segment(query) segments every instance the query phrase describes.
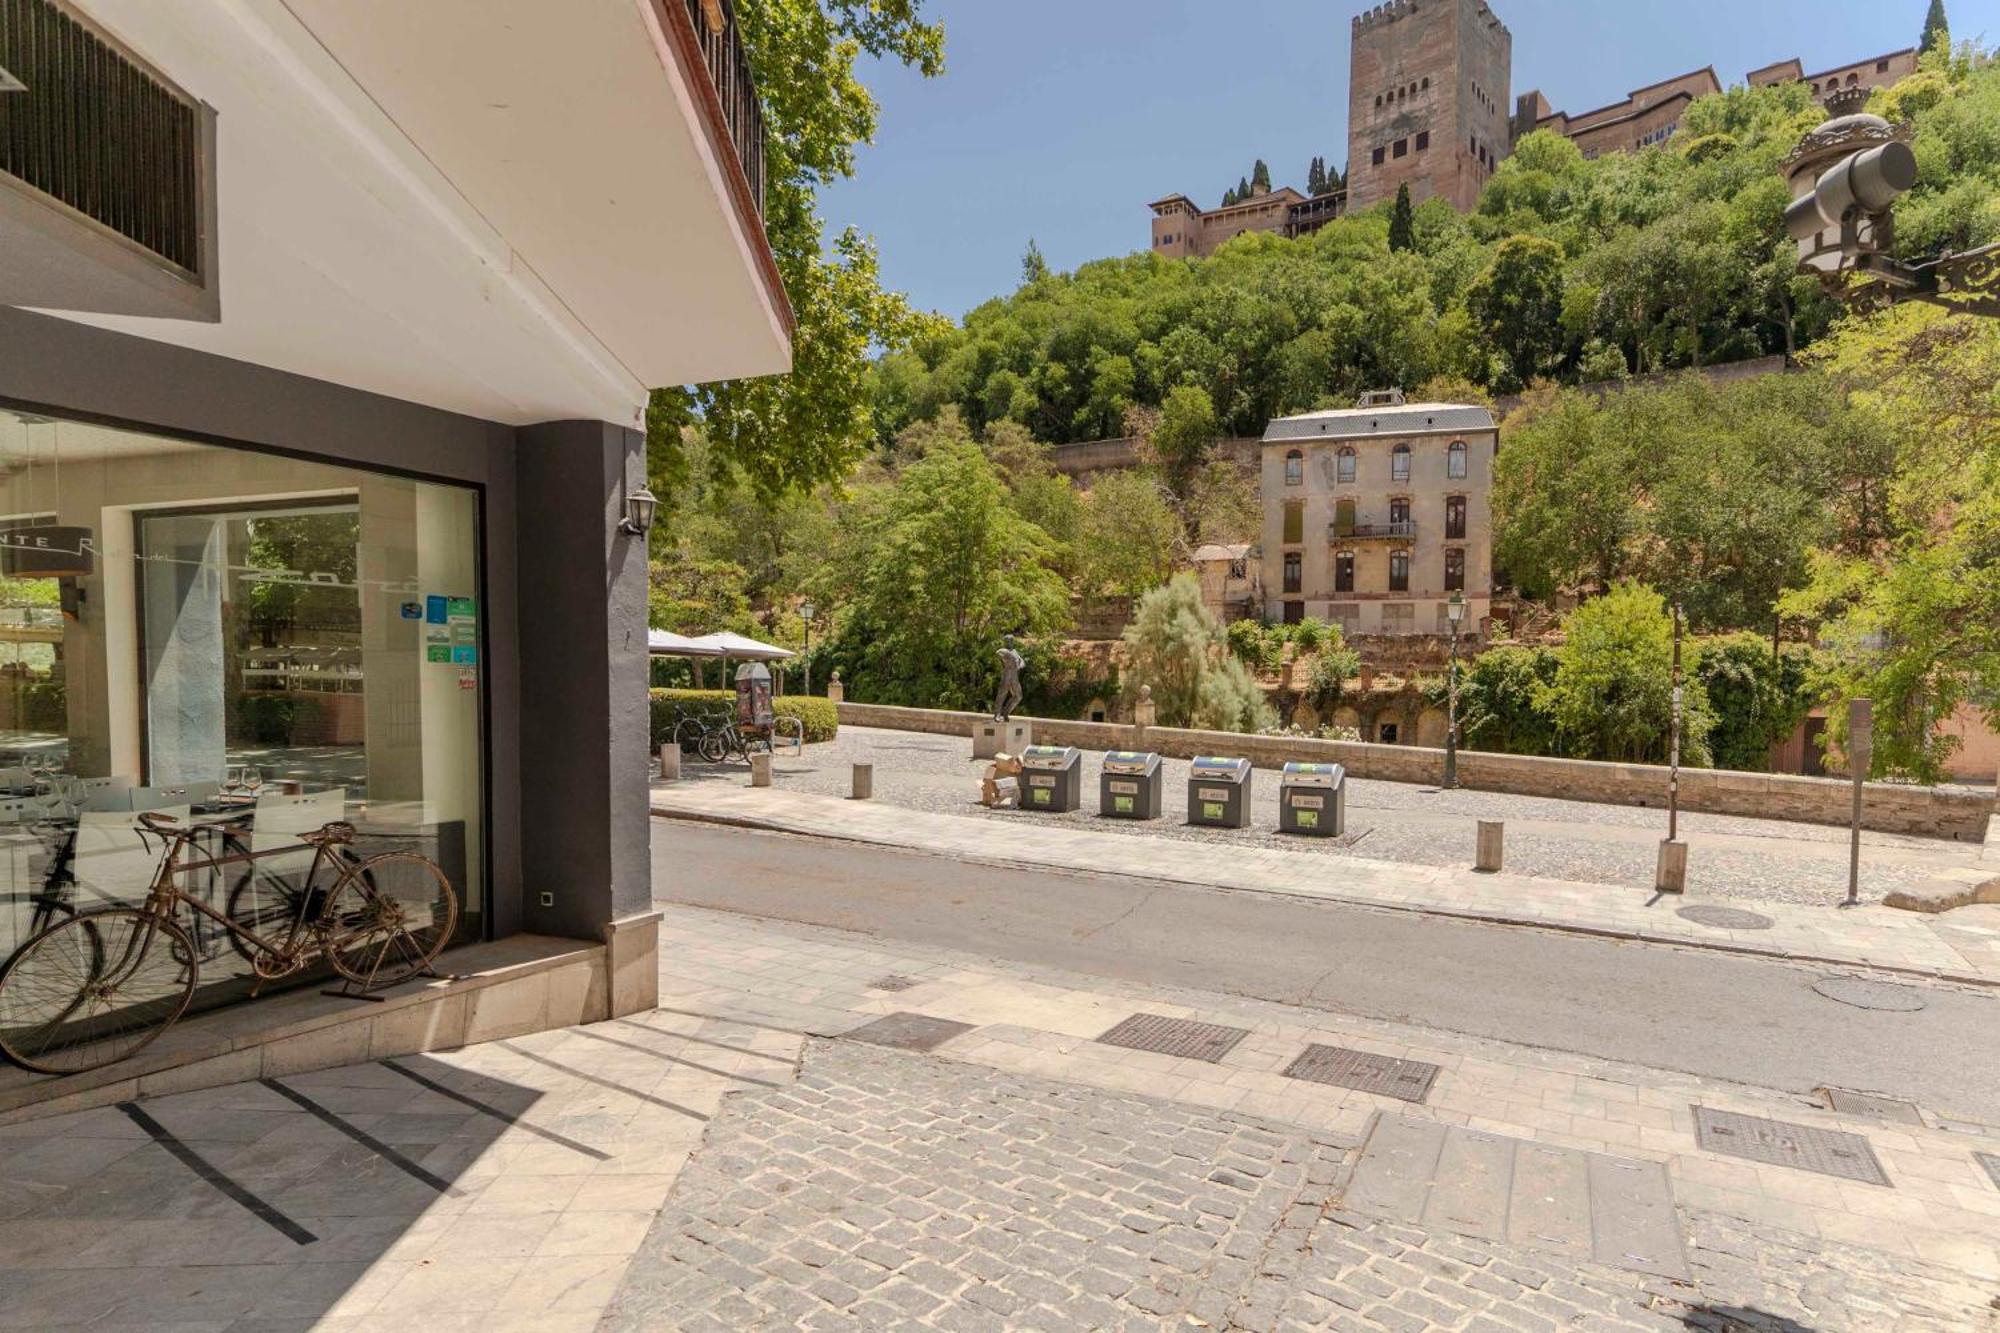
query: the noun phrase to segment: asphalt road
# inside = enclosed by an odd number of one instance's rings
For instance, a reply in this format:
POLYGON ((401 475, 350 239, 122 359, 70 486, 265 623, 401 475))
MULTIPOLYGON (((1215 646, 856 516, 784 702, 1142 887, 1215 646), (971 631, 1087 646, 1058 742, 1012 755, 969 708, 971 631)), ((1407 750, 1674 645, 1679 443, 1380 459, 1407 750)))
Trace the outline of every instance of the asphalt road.
POLYGON ((1862 1009, 1824 998, 1811 985, 1829 972, 1711 952, 1637 944, 1122 877, 1024 872, 835 841, 655 820, 652 853, 654 899, 856 931, 888 942, 903 941, 1134 982, 1200 988, 1441 1029, 1802 1093, 1824 1085, 1904 1096, 1937 1113, 2000 1125, 2000 994, 1913 984, 1925 1007, 1913 1013, 1862 1009))

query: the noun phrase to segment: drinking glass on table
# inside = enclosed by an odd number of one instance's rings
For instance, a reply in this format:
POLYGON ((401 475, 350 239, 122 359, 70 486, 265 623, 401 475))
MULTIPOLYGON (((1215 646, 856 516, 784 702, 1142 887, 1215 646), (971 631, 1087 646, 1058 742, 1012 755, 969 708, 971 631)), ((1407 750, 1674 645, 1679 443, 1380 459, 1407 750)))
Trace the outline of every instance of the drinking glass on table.
POLYGON ((257 795, 265 780, 260 770, 254 767, 247 767, 243 773, 243 786, 253 798, 257 795))

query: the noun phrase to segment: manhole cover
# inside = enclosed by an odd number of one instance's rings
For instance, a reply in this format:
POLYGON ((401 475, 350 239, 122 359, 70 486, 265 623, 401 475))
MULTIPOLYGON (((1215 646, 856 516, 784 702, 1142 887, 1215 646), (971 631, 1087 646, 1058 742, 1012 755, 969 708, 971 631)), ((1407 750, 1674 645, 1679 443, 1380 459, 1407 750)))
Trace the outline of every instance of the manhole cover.
POLYGON ((1216 1063, 1248 1034, 1248 1030, 1150 1014, 1134 1014, 1097 1038, 1100 1043, 1216 1063))
POLYGON ((1784 1166, 1884 1186, 1890 1185, 1867 1140, 1858 1135, 1694 1106, 1698 1144, 1703 1150, 1768 1164, 1784 1166))
POLYGON ((1983 1167, 1997 1188, 2000 1188, 2000 1156, 1986 1153, 1974 1153, 1975 1158, 1983 1167))
POLYGON ((909 990, 920 984, 918 980, 897 974, 890 974, 867 984, 869 989, 887 992, 899 992, 909 990))
POLYGON ((1439 1070, 1436 1065, 1332 1046, 1314 1044, 1308 1046, 1283 1073, 1287 1077, 1353 1089, 1416 1103, 1424 1101, 1439 1070))
POLYGON ((1725 930, 1762 930, 1772 928, 1772 919, 1752 911, 1709 904, 1698 904, 1679 908, 1676 913, 1679 917, 1702 925, 1725 930))
POLYGON ((1865 1009, 1898 1012, 1913 1012, 1925 1009, 1927 1001, 1914 988, 1852 976, 1834 976, 1819 979, 1812 984, 1818 994, 1841 1003, 1865 1009))
POLYGON ((955 1037, 972 1030, 974 1025, 908 1012, 891 1013, 843 1035, 848 1038, 894 1048, 915 1051, 930 1051, 955 1037))
POLYGON ((1906 1100, 1828 1087, 1823 1089, 1830 1109, 1840 1113, 1868 1116, 1885 1120, 1922 1126, 1924 1122, 1921 1113, 1915 1104, 1906 1100))

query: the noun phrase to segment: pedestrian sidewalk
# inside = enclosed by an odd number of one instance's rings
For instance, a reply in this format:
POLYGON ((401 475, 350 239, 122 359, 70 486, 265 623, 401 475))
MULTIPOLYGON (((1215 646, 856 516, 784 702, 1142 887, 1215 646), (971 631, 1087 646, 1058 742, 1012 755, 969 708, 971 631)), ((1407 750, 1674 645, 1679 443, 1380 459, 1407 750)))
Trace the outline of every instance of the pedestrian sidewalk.
POLYGON ((1718 926, 1684 918, 1677 909, 1704 902, 1698 894, 1652 897, 1622 887, 1344 856, 1336 860, 1275 845, 1257 850, 1038 825, 1027 813, 1014 822, 933 813, 863 801, 715 782, 654 784, 652 811, 663 816, 846 840, 1009 866, 1133 876, 1233 890, 1273 893, 1681 946, 1723 950, 1841 966, 1858 966, 1976 985, 2000 986, 2000 907, 1975 907, 1934 918, 1869 904, 1850 909, 1754 903, 1766 926, 1744 915, 1740 898, 1718 926))
MULTIPOLYGON (((1796 1095, 1412 1027, 1203 992, 1144 986, 693 908, 668 907, 662 929, 662 1014, 726 1019, 789 1031, 911 1047, 1020 1078, 1083 1086, 1306 1131, 1321 1145, 1364 1145, 1389 1116, 1471 1133, 1474 1156, 1518 1143, 1633 1171, 1665 1169, 1686 1264, 1611 1250, 1568 1252, 1534 1231, 1561 1228, 1546 1220, 1522 1233, 1517 1200, 1511 1225, 1482 1223, 1480 1161, 1438 1162, 1432 1190, 1451 1207, 1397 1233, 1409 1245, 1440 1233, 1505 1245, 1518 1264, 1624 1271, 1655 1310, 1752 1311, 1769 1321, 1673 1323, 1676 1328, 1955 1329, 2000 1327, 1989 1303, 2000 1280, 2000 1174, 2000 1140, 1987 1128, 1909 1106, 1907 1121, 1835 1111, 1796 1095), (1227 1049, 1200 1059, 1129 1048, 1102 1040, 1137 1014, 1195 1021, 1221 1029, 1227 1049), (1360 1074, 1387 1069, 1427 1085, 1392 1096, 1295 1077, 1293 1063, 1310 1046, 1332 1047, 1361 1059, 1360 1074), (1807 1151, 1736 1155, 1696 1121, 1716 1112, 1769 1144, 1806 1145, 1807 1151), (1871 1156, 1881 1169, 1878 1183, 1863 1183, 1853 1166, 1871 1156), (1844 1176, 1810 1168, 1845 1161, 1844 1176)), ((879 1065, 847 1072, 894 1127, 920 1128, 923 1117, 894 1101, 896 1082, 933 1079, 879 1065)), ((783 1142, 809 1160, 820 1117, 840 1109, 837 1087, 780 1101, 801 1117, 783 1142)), ((840 1162, 862 1150, 844 1129, 827 1130, 840 1162)), ((1332 1204, 1358 1216, 1371 1211, 1351 1184, 1332 1204)), ((1528 1163, 1512 1168, 1519 1189, 1561 1191, 1532 1179, 1528 1163)), ((975 1107, 990 1100, 983 1091, 961 1093, 975 1107)))

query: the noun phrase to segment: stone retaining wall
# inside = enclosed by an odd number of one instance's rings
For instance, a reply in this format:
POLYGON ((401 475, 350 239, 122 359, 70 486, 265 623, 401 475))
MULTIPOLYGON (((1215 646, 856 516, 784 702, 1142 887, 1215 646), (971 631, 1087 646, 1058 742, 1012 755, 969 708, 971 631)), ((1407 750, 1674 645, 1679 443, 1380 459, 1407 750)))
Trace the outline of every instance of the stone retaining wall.
MULTIPOLYGON (((1392 745, 1035 718, 1031 720, 1037 743, 1073 745, 1087 750, 1149 749, 1177 759, 1209 754, 1248 757, 1257 767, 1276 768, 1291 760, 1341 763, 1353 777, 1429 785, 1442 781, 1444 754, 1440 749, 1392 745)), ((1461 750, 1458 761, 1460 784, 1476 790, 1663 808, 1666 798, 1667 770, 1655 766, 1522 756, 1461 750)), ((1851 785, 1842 779, 1685 768, 1681 776, 1681 807, 1688 811, 1846 825, 1851 809, 1851 785)), ((1996 805, 1992 792, 1937 789, 1903 784, 1868 783, 1864 791, 1863 826, 1872 830, 1982 842, 1996 805)), ((842 724, 969 737, 979 714, 842 702, 838 708, 842 724)))

